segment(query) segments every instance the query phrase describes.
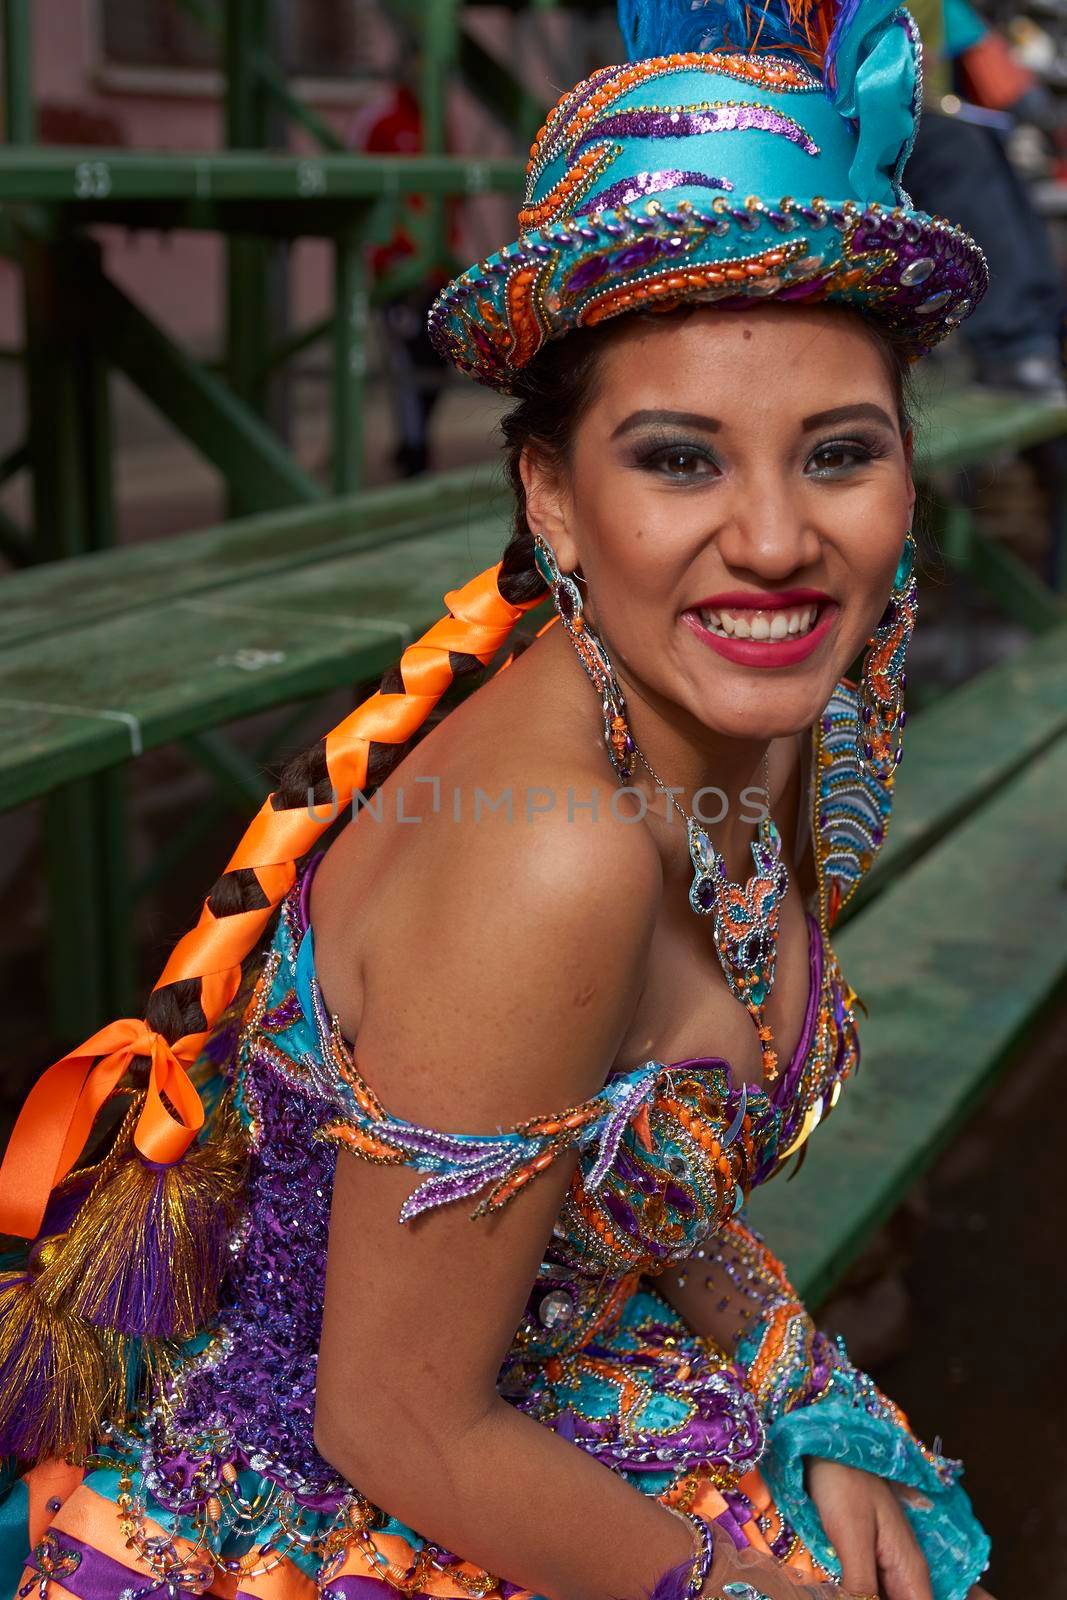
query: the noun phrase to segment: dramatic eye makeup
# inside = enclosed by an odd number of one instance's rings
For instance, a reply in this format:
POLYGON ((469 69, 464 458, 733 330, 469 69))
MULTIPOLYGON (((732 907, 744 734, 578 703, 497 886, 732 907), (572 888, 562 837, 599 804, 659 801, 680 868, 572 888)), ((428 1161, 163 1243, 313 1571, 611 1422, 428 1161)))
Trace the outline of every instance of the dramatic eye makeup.
MULTIPOLYGON (((705 483, 721 475, 722 467, 708 437, 722 431, 719 419, 698 413, 643 409, 631 413, 612 431, 611 442, 621 441, 625 462, 635 469, 675 484, 705 483)), ((825 410, 803 419, 800 426, 804 435, 836 425, 851 425, 853 432, 829 436, 808 447, 803 469, 807 477, 826 482, 840 481, 873 462, 893 454, 899 440, 899 429, 889 414, 876 404, 865 402, 825 410)))
POLYGON ((626 452, 629 464, 639 470, 676 482, 691 482, 719 475, 721 470, 714 454, 705 443, 661 434, 650 434, 634 438, 629 444, 626 452))
POLYGON ((857 433, 848 437, 839 437, 822 441, 810 451, 805 468, 806 475, 827 481, 840 479, 889 455, 892 449, 891 443, 878 430, 867 433, 857 433))

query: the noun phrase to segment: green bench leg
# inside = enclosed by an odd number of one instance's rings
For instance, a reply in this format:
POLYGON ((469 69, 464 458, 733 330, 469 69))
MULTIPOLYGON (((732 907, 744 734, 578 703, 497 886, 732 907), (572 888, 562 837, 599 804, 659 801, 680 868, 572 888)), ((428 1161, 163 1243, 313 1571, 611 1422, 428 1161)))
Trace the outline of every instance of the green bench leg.
MULTIPOLYGON (((1035 634, 1063 624, 1067 619, 1067 610, 1060 595, 1003 544, 977 529, 971 508, 959 494, 944 510, 941 522, 942 545, 946 562, 954 569, 965 573, 998 603, 1006 615, 1035 634)), ((1056 566, 1059 550, 1059 532, 1054 528, 1051 561, 1056 566)), ((1057 504, 1056 518, 1063 515, 1057 504)))
POLYGON ((8 144, 29 145, 36 139, 32 37, 32 0, 4 0, 3 9, 5 137, 8 144))
POLYGON ((135 1014, 137 989, 131 921, 126 790, 128 769, 121 767, 55 790, 44 802, 48 887, 50 907, 49 968, 50 1015, 53 1029, 60 1039, 77 1043, 116 1016, 135 1014))
POLYGON ((111 468, 112 446, 107 368, 97 343, 89 307, 68 292, 69 274, 75 269, 86 279, 98 273, 100 252, 93 240, 51 241, 24 235, 21 240, 25 313, 29 427, 28 460, 33 472, 34 559, 60 559, 111 546, 115 542, 111 468))
POLYGON ((1047 485, 1049 496, 1049 543, 1045 575, 1049 588, 1059 597, 1067 600, 1067 438, 1059 437, 1034 447, 1032 453, 1040 480, 1047 485))

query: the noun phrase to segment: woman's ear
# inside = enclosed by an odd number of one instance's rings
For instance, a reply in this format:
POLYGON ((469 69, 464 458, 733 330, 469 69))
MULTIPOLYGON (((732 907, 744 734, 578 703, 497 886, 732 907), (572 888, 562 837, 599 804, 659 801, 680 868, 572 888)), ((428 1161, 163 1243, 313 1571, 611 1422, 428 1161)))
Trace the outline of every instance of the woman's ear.
POLYGON ((539 533, 551 547, 562 573, 573 571, 579 560, 576 544, 570 532, 571 512, 564 471, 560 463, 549 455, 527 444, 520 455, 519 470, 525 493, 527 522, 532 532, 539 533))
POLYGON ((909 426, 904 433, 902 442, 906 466, 908 474, 909 502, 909 522, 913 522, 917 495, 913 476, 914 454, 914 429, 909 426))

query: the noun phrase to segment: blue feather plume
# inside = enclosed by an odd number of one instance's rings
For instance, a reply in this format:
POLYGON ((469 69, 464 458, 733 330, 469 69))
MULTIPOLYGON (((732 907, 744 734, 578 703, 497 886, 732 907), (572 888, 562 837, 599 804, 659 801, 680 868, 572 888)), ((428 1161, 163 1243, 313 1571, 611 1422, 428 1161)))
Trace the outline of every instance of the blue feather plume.
POLYGON ((790 35, 788 15, 771 6, 765 14, 741 0, 618 0, 619 21, 629 59, 636 60, 679 52, 748 48, 755 28, 763 20, 761 40, 785 43, 790 35))
POLYGON ((861 7, 861 0, 618 0, 619 22, 630 61, 635 61, 678 52, 728 50, 773 49, 794 53, 823 72, 828 82, 832 82, 834 61, 841 36, 861 7))

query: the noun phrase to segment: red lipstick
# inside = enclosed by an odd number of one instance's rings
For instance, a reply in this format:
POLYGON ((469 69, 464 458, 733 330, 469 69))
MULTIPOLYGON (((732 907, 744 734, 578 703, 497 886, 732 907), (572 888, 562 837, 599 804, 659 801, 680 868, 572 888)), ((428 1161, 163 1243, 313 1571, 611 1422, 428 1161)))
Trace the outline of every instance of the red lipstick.
POLYGON ((832 598, 824 592, 809 588, 795 588, 772 592, 736 591, 723 592, 709 598, 697 601, 691 610, 706 609, 723 610, 748 609, 771 610, 804 604, 820 604, 830 602, 832 598))
POLYGON ((809 633, 780 640, 763 640, 726 637, 705 627, 696 608, 683 612, 683 620, 700 642, 728 660, 744 666, 765 668, 788 667, 799 664, 817 649, 830 630, 839 609, 838 604, 820 591, 798 589, 760 596, 738 592, 701 602, 699 609, 767 611, 806 604, 819 604, 819 615, 809 633))

